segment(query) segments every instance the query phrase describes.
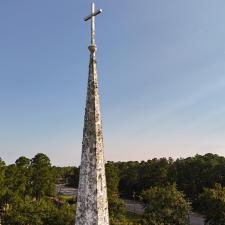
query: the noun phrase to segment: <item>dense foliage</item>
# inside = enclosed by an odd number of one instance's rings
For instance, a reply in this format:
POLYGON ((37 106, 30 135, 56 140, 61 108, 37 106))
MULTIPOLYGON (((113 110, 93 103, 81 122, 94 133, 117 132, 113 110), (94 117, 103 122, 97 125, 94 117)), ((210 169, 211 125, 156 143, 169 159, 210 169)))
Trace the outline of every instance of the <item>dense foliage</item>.
POLYGON ((116 165, 112 162, 108 162, 106 165, 106 171, 107 187, 108 201, 109 205, 110 224, 113 225, 137 225, 139 224, 134 224, 126 219, 126 210, 125 203, 120 199, 119 198, 119 192, 118 188, 119 184, 119 170, 116 165))
POLYGON ((205 216, 205 221, 207 225, 221 225, 225 224, 225 188, 220 185, 221 184, 216 184, 214 188, 210 189, 206 188, 200 197, 201 201, 201 210, 202 212, 205 216))
POLYGON ((150 225, 189 225, 189 219, 190 207, 184 198, 184 196, 181 192, 177 191, 176 186, 172 185, 173 186, 161 187, 153 187, 147 190, 142 192, 141 196, 145 206, 145 211, 143 220, 143 224, 150 225))
POLYGON ((190 201, 194 203, 194 207, 198 207, 199 203, 199 196, 203 191, 204 188, 212 188, 217 182, 223 186, 225 185, 225 158, 217 155, 211 154, 207 154, 203 156, 198 155, 184 159, 179 159, 175 160, 163 158, 159 159, 154 159, 146 161, 138 162, 120 162, 114 163, 119 170, 119 193, 123 196, 127 198, 132 198, 134 192, 140 195, 142 191, 148 189, 148 188, 157 186, 162 187, 176 183, 178 190, 183 192, 190 201))
POLYGON ((75 213, 73 207, 71 207, 67 204, 64 205, 60 207, 56 207, 52 200, 46 199, 41 199, 37 201, 33 201, 32 199, 26 199, 26 201, 18 200, 14 202, 9 207, 3 217, 3 225, 30 225, 28 224, 37 225, 70 225, 74 224, 74 219, 75 213))
MULTIPOLYGON (((201 210, 200 206, 203 200, 200 197, 206 187, 208 190, 214 187, 216 183, 220 184, 221 186, 225 186, 225 158, 214 154, 207 154, 202 156, 198 155, 184 159, 181 158, 176 160, 163 158, 139 162, 119 162, 115 163, 111 162, 108 163, 114 166, 119 174, 119 192, 122 197, 131 199, 135 197, 140 199, 140 197, 144 191, 150 188, 166 188, 171 185, 176 184, 177 190, 183 192, 187 202, 191 202, 193 209, 199 211, 201 210)), ((210 208, 212 215, 225 214, 225 210, 222 206, 220 207, 210 208)), ((208 211, 203 211, 203 213, 207 219, 208 211)), ((207 208, 210 201, 209 197, 209 203, 205 204, 207 208)), ((225 223, 214 223, 217 224, 225 224, 225 223)))
POLYGON ((70 167, 72 166, 66 167, 56 167, 54 166, 53 168, 55 173, 57 177, 58 183, 63 183, 69 186, 77 188, 78 187, 79 177, 79 168, 75 167, 70 167))
POLYGON ((56 197, 56 184, 58 180, 55 170, 51 165, 49 158, 45 155, 40 153, 33 158, 31 160, 25 157, 21 157, 13 164, 6 166, 4 162, 0 159, 0 214, 3 225, 47 225, 70 225, 74 224, 75 214, 75 206, 59 201, 56 197))
MULTIPOLYGON (((151 196, 155 193, 155 200, 161 198, 156 193, 160 191, 164 192, 165 196, 174 191, 176 197, 176 201, 185 197, 186 201, 191 203, 194 210, 200 210, 205 216, 210 225, 222 223, 225 212, 224 200, 225 172, 225 158, 214 154, 207 154, 203 156, 198 155, 184 159, 181 158, 176 160, 163 158, 139 162, 106 162, 106 173, 108 193, 110 220, 112 225, 117 224, 125 225, 132 224, 127 218, 125 203, 120 198, 126 198, 133 199, 137 201, 146 200, 147 193, 151 196), (213 215, 222 220, 214 222, 213 215), (174 185, 176 185, 176 190, 168 190, 174 185), (203 205, 207 205, 204 209, 203 205)), ((75 167, 52 167, 49 159, 46 155, 39 153, 31 159, 24 157, 20 157, 14 164, 6 165, 0 157, 0 214, 3 214, 4 224, 26 225, 31 224, 47 224, 51 225, 64 224, 73 224, 75 211, 74 199, 61 202, 56 193, 56 184, 59 183, 74 187, 78 187, 79 173, 79 168, 75 167)), ((167 209, 172 211, 172 205, 167 205, 167 209)), ((182 201, 181 200, 177 202, 178 206, 182 201)), ((136 225, 140 223, 139 222, 132 223, 136 225)), ((147 218, 145 213, 144 217, 147 218)))

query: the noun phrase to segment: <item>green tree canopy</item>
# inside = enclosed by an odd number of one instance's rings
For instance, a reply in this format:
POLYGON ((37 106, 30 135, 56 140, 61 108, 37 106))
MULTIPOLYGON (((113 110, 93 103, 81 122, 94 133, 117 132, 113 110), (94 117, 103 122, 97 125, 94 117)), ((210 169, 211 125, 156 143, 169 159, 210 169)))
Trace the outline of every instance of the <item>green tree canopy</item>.
POLYGON ((5 185, 5 163, 0 157, 0 211, 3 206, 4 202, 3 198, 5 194, 6 190, 5 185))
POLYGON ((30 159, 27 158, 23 156, 22 156, 18 158, 15 163, 17 167, 24 168, 28 168, 30 165, 30 159))
POLYGON ((106 167, 105 165, 106 170, 106 174, 107 188, 108 195, 110 198, 110 196, 114 197, 118 195, 119 178, 119 172, 118 168, 116 164, 112 162, 107 162, 106 167))
POLYGON ((173 166, 173 173, 176 178, 176 181, 178 189, 184 191, 185 195, 193 202, 195 206, 198 206, 199 202, 198 200, 199 194, 203 192, 204 187, 208 188, 212 188, 216 183, 220 183, 221 185, 225 185, 225 158, 217 155, 208 153, 203 156, 197 154, 195 157, 191 157, 184 159, 180 159, 176 160, 173 166))
POLYGON ((205 223, 208 225, 224 225, 225 223, 225 187, 223 187, 219 184, 216 184, 214 188, 211 189, 205 188, 203 193, 201 194, 200 198, 201 206, 201 210, 205 217, 205 223))
POLYGON ((51 196, 55 194, 56 190, 55 184, 56 180, 56 179, 55 175, 51 166, 50 160, 45 154, 39 153, 31 160, 32 178, 32 186, 33 196, 37 198, 38 199, 46 195, 47 196, 51 196))
POLYGON ((189 225, 189 217, 190 207, 184 198, 184 196, 181 192, 177 191, 176 186, 172 185, 173 186, 161 187, 153 187, 147 190, 142 192, 142 198, 145 208, 143 219, 143 224, 150 225, 189 225))
POLYGON ((46 199, 42 198, 42 199, 38 201, 34 201, 28 197, 25 201, 19 200, 15 201, 9 208, 6 212, 3 217, 3 225, 73 225, 75 222, 75 211, 74 207, 66 204, 60 207, 56 207, 56 206, 50 199, 46 199))
POLYGON ((5 173, 5 163, 0 157, 0 191, 2 189, 4 185, 5 173))

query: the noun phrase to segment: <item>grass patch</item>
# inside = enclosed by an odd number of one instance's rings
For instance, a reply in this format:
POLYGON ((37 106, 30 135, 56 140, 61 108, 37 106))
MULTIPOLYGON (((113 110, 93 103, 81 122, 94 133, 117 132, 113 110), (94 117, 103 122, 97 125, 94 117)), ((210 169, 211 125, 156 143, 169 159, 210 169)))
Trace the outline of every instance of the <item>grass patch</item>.
POLYGON ((126 214, 126 218, 130 221, 133 222, 137 222, 142 218, 141 215, 136 214, 131 212, 127 212, 126 214))
POLYGON ((70 200, 74 198, 73 196, 59 195, 59 199, 64 200, 70 200))

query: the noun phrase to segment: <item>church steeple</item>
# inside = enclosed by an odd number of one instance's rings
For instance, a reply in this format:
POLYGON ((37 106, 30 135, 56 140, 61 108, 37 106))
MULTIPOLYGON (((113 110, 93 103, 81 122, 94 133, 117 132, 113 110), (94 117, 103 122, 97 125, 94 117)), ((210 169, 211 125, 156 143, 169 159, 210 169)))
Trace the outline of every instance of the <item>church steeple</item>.
POLYGON ((100 109, 99 95, 96 62, 95 28, 95 16, 102 12, 102 10, 95 10, 95 6, 93 2, 92 7, 92 11, 90 15, 84 19, 86 21, 91 19, 91 43, 89 47, 90 54, 89 69, 89 74, 87 92, 85 114, 83 134, 82 151, 79 182, 78 195, 77 200, 76 225, 109 225, 108 205, 107 196, 107 191, 105 173, 105 168, 103 138, 100 109))

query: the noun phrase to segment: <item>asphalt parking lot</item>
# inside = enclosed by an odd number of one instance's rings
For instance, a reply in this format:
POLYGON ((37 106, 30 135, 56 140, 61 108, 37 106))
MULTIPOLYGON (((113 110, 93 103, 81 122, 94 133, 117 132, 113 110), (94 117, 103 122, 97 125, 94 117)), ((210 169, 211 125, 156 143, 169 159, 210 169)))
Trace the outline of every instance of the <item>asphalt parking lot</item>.
MULTIPOLYGON (((142 205, 139 203, 135 202, 131 200, 122 199, 125 201, 126 205, 128 211, 134 213, 141 215, 144 213, 144 209, 142 205)), ((204 225, 204 221, 203 217, 199 214, 195 213, 191 213, 190 216, 190 224, 193 225, 204 225)))

